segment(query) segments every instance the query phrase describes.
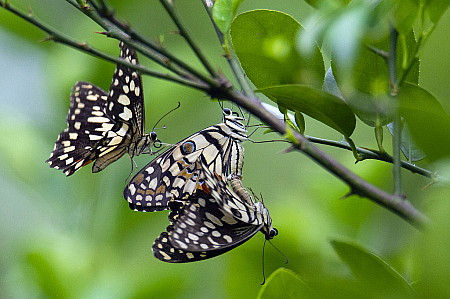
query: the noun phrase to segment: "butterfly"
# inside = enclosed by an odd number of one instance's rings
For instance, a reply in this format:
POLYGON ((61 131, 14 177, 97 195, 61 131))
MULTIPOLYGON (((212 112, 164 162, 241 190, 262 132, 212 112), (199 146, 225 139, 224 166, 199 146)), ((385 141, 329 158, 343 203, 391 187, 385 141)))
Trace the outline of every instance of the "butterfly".
POLYGON ((124 190, 123 196, 129 203, 131 209, 144 212, 159 211, 168 209, 168 203, 173 198, 185 199, 194 193, 201 179, 200 174, 203 164, 212 172, 226 177, 232 173, 242 178, 243 157, 244 151, 241 143, 247 140, 246 129, 242 123, 243 119, 226 107, 223 111, 223 122, 219 124, 206 128, 192 135, 172 146, 150 162, 132 178, 124 190))
POLYGON ((207 185, 199 184, 204 187, 198 190, 184 202, 174 199, 169 202, 170 210, 169 219, 171 223, 160 235, 155 241, 152 248, 155 257, 166 262, 177 263, 192 262, 211 258, 227 252, 246 242, 260 230, 268 241, 277 235, 278 231, 272 227, 272 220, 267 209, 261 201, 255 203, 251 199, 251 204, 234 193, 216 173, 210 186, 214 185, 224 190, 213 190, 225 197, 221 200, 231 206, 244 208, 235 210, 231 213, 222 208, 207 185))
MULTIPOLYGON (((62 169, 68 177, 84 166, 94 161, 92 172, 99 172, 126 153, 133 157, 146 152, 151 153, 151 147, 157 140, 156 132, 145 134, 145 114, 141 75, 136 71, 118 64, 114 74, 108 94, 100 88, 88 82, 79 81, 72 89, 70 97, 70 107, 66 120, 69 127, 60 133, 50 157, 47 161, 52 168, 62 169)), ((122 42, 119 44, 121 52, 120 57, 135 65, 139 64, 136 51, 122 42)))

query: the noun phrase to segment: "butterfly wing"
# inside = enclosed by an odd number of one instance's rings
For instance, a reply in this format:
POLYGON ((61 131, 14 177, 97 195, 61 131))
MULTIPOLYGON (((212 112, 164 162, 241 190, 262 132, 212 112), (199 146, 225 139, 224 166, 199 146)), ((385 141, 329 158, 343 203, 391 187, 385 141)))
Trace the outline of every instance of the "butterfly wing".
POLYGON ((152 248, 155 256, 162 261, 171 262, 191 262, 211 258, 225 253, 249 240, 255 234, 261 229, 263 225, 252 225, 236 220, 233 216, 219 208, 213 197, 202 190, 198 190, 191 200, 182 203, 178 209, 173 209, 169 217, 172 223, 155 241, 152 248))
MULTIPOLYGON (((142 94, 142 81, 139 73, 123 66, 117 65, 110 88, 109 94, 98 87, 87 82, 78 81, 72 90, 69 112, 67 118, 68 128, 60 134, 50 157, 47 161, 51 167, 63 170, 68 177, 82 167, 94 161, 93 172, 101 171, 107 166, 118 159, 126 152, 130 152, 130 146, 141 139, 144 131, 144 102, 142 94)), ((120 44, 121 52, 120 56, 134 64, 138 64, 136 52, 121 42, 120 44)))
POLYGON ((98 87, 87 82, 80 81, 71 89, 69 112, 66 119, 68 125, 67 129, 60 133, 50 157, 46 162, 53 168, 62 169, 68 177, 83 166, 91 162, 98 154, 95 149, 96 144, 103 138, 102 133, 110 127, 111 121, 105 113, 105 108, 107 101, 107 93, 98 87))
POLYGON ((164 210, 168 208, 168 202, 174 197, 184 199, 193 194, 200 180, 199 176, 202 164, 213 172, 224 174, 231 170, 230 166, 239 163, 242 167, 242 158, 237 159, 238 156, 243 155, 243 149, 239 142, 230 137, 230 129, 223 123, 209 127, 194 134, 171 147, 153 160, 135 175, 128 184, 123 193, 124 197, 129 203, 131 209, 146 212, 164 210))

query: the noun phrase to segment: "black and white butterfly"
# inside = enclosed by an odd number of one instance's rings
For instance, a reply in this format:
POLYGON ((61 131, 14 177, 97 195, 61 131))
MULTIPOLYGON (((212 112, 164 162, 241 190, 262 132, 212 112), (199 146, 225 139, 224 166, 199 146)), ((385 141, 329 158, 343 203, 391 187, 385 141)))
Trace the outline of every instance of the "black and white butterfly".
MULTIPOLYGON (((126 153, 133 157, 146 152, 152 153, 151 147, 157 139, 156 133, 145 134, 145 114, 141 75, 136 71, 118 64, 116 68, 108 94, 100 88, 88 82, 77 82, 71 91, 69 112, 66 119, 69 128, 60 133, 50 157, 47 161, 52 168, 62 169, 68 177, 84 166, 95 160, 91 171, 99 172, 126 153)), ((135 50, 120 42, 120 57, 135 65, 139 64, 135 50)))
POLYGON ((212 190, 203 183, 203 190, 197 190, 188 200, 180 201, 173 199, 169 204, 171 211, 169 215, 170 224, 166 229, 155 241, 152 248, 155 257, 166 262, 177 263, 192 262, 211 258, 227 252, 246 242, 259 231, 263 233, 266 239, 271 239, 279 233, 272 225, 272 220, 267 209, 262 202, 253 202, 249 203, 232 191, 220 177, 215 174, 214 182, 208 185, 225 189, 221 190, 212 190), (231 209, 231 213, 225 210, 213 195, 213 191, 223 196, 222 201, 229 207, 237 207, 231 209))
POLYGON ((244 150, 241 143, 247 140, 246 129, 242 123, 244 119, 232 113, 230 109, 224 108, 223 113, 223 122, 200 131, 172 146, 149 163, 133 177, 125 189, 123 194, 131 209, 144 212, 159 211, 168 209, 168 203, 173 198, 185 199, 194 193, 201 179, 200 174, 203 164, 212 172, 225 177, 232 174, 242 177, 244 150))

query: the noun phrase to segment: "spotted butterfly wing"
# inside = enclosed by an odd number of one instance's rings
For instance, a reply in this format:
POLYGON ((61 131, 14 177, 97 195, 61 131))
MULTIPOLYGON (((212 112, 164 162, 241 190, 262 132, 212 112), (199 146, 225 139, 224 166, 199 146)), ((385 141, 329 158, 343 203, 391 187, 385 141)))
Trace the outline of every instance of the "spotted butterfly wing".
POLYGON ((228 109, 224 109, 224 122, 207 128, 196 133, 174 145, 153 160, 135 175, 124 190, 123 196, 129 203, 130 209, 147 212, 164 210, 168 209, 168 202, 174 197, 181 199, 185 199, 194 193, 198 184, 201 180, 199 175, 203 164, 213 172, 226 176, 232 173, 242 177, 243 155, 244 150, 240 142, 247 140, 246 129, 241 122, 243 118, 236 116, 228 109))
MULTIPOLYGON (((204 190, 199 190, 186 202, 172 201, 170 205, 172 210, 169 216, 171 223, 167 228, 155 241, 152 248, 155 257, 166 262, 177 263, 192 262, 211 258, 227 252, 249 240, 254 235, 259 231, 263 232, 268 240, 272 238, 278 233, 271 225, 271 219, 267 211, 264 222, 255 225, 237 220, 233 216, 220 208, 213 197, 205 191, 207 188, 204 190), (176 208, 172 203, 176 202, 176 208)), ((261 204, 260 207, 265 210, 267 209, 261 204)), ((255 207, 255 212, 260 210, 255 207)))
MULTIPOLYGON (((128 152, 131 158, 146 151, 151 152, 151 147, 156 139, 156 133, 145 134, 144 105, 141 77, 137 72, 121 65, 117 65, 110 88, 109 94, 93 84, 86 82, 77 82, 71 91, 69 112, 66 119, 69 128, 60 133, 50 157, 47 161, 52 168, 62 169, 68 177, 84 166, 95 160, 92 171, 99 172, 113 162, 120 158, 124 153, 128 152)), ((121 42, 120 44, 121 52, 120 57, 125 59, 134 64, 138 64, 136 52, 121 42)))

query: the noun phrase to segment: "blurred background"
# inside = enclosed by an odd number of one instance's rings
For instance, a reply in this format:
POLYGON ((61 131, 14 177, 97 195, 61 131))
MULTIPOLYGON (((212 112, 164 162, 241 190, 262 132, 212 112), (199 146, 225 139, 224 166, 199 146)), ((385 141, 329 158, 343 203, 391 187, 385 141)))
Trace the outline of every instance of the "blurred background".
MULTIPOLYGON (((141 213, 131 211, 121 195, 131 169, 131 164, 127 155, 98 174, 92 174, 90 164, 68 178, 44 162, 49 156, 58 135, 65 128, 71 87, 79 80, 89 81, 108 91, 115 66, 65 46, 51 42, 40 42, 46 34, 9 12, 0 9, 0 206, 0 298, 256 298, 262 281, 262 257, 264 238, 260 233, 245 244, 221 256, 206 261, 184 264, 163 263, 152 256, 151 247, 154 240, 168 226, 167 212, 141 213)), ((264 262, 266 276, 281 266, 289 268, 311 283, 321 282, 325 288, 331 288, 335 277, 350 277, 351 273, 329 244, 330 239, 351 239, 381 255, 410 282, 418 277, 420 252, 416 248, 425 242, 422 234, 397 216, 364 198, 354 196, 341 200, 349 191, 347 186, 300 153, 281 154, 287 147, 286 143, 255 144, 248 141, 245 146, 244 185, 262 194, 279 235, 271 242, 289 258, 289 264, 270 244, 266 244, 264 262)), ((221 108, 200 92, 155 78, 143 77, 147 133, 161 116, 181 102, 181 107, 161 121, 167 128, 157 130, 159 139, 167 143, 175 143, 197 131, 221 121, 221 108)), ((74 38, 114 55, 119 55, 118 42, 93 32, 103 30, 66 2, 45 0, 15 0, 10 3, 26 13, 29 5, 38 18, 74 38)), ((165 47, 201 69, 200 65, 181 36, 172 33, 176 28, 158 1, 116 1, 110 1, 118 17, 129 22, 140 32, 152 38, 163 40, 165 47)), ((449 40, 450 16, 447 11, 421 54, 420 85, 432 93, 450 114, 449 40)), ((232 77, 213 29, 200 1, 175 1, 179 11, 206 55, 228 78, 232 77)), ((355 165, 352 152, 321 146, 326 152, 365 179, 388 192, 392 191, 391 165, 377 161, 364 161, 355 165)), ((434 208, 432 197, 437 191, 433 187, 422 190, 431 180, 404 170, 404 191, 415 207, 426 212, 448 209, 447 205, 434 208)), ((315 10, 302 1, 246 0, 238 11, 260 8, 273 9, 287 13, 301 23, 315 10)), ((308 135, 340 141, 340 134, 307 117, 305 130, 308 135)), ((359 121, 353 137, 357 147, 376 148, 373 130, 359 121)), ((257 141, 279 139, 274 133, 263 136, 263 130, 258 130, 251 138, 257 141)), ((143 155, 135 159, 140 168, 144 167, 153 157, 143 155)), ((162 69, 140 55, 140 63, 156 70, 162 69)), ((385 148, 390 151, 390 135, 385 129, 385 148)), ((444 250, 448 244, 444 242, 437 247, 444 250)))

